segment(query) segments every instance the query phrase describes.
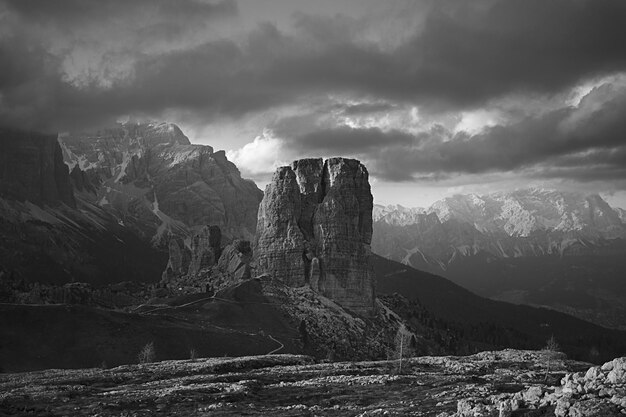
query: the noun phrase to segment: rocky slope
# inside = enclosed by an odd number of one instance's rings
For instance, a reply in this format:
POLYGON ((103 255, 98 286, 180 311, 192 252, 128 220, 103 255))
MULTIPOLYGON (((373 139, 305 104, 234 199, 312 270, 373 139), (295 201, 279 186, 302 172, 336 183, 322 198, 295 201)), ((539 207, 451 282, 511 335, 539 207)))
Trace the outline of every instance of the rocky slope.
POLYGON ((151 236, 158 244, 163 238, 167 244, 168 235, 206 225, 217 225, 227 237, 251 240, 255 233, 257 208, 263 194, 253 182, 243 179, 235 165, 227 160, 224 151, 215 152, 210 146, 191 144, 188 139, 176 125, 165 123, 134 124, 129 123, 90 133, 75 133, 62 135, 59 139, 63 149, 66 163, 71 167, 78 167, 98 180, 97 203, 103 207, 109 207, 119 213, 124 221, 142 219, 152 224, 151 236))
POLYGON ((579 416, 619 416, 626 413, 626 358, 622 357, 615 359, 600 366, 591 367, 586 370, 567 374, 561 379, 560 384, 554 387, 548 386, 534 385, 516 393, 492 394, 485 398, 467 398, 458 402, 456 416, 470 416, 474 415, 491 416, 513 415, 514 412, 519 414, 525 409, 535 412, 554 413, 556 417, 579 416))
POLYGON ((266 273, 291 286, 309 285, 314 290, 348 308, 363 314, 371 314, 374 300, 373 275, 369 258, 372 233, 372 197, 366 168, 358 161, 344 158, 308 159, 296 161, 290 166, 279 168, 268 185, 259 209, 255 253, 257 264, 257 273, 266 273))
POLYGON ((624 409, 624 358, 607 363, 601 368, 569 360, 554 352, 506 350, 487 352, 465 357, 417 357, 402 360, 402 372, 398 361, 317 363, 311 357, 292 355, 272 355, 235 358, 214 358, 129 365, 108 369, 51 370, 40 372, 0 375, 0 411, 5 415, 90 415, 108 416, 131 415, 188 415, 359 416, 437 416, 442 417, 497 416, 618 416, 624 409))
POLYGON ((626 306, 614 294, 626 295, 626 289, 620 277, 623 270, 626 251, 626 226, 620 218, 620 211, 612 208, 600 196, 536 189, 526 189, 508 193, 498 193, 484 196, 470 195, 458 195, 437 202, 427 209, 410 209, 394 206, 386 207, 376 206, 374 210, 374 236, 372 247, 374 252, 414 267, 442 275, 482 295, 518 303, 544 305, 610 326, 621 326, 626 318, 626 306))
POLYGON ((139 222, 130 227, 115 214, 90 201, 91 184, 83 172, 76 168, 70 173, 62 158, 62 151, 55 136, 8 130, 1 130, 0 135, 0 240, 0 273, 3 287, 7 280, 60 284, 79 281, 100 284, 130 280, 143 281, 154 279, 163 267, 165 259, 156 249, 141 239, 141 234, 137 232, 144 226, 139 222), (74 186, 77 180, 81 181, 81 191, 74 186))

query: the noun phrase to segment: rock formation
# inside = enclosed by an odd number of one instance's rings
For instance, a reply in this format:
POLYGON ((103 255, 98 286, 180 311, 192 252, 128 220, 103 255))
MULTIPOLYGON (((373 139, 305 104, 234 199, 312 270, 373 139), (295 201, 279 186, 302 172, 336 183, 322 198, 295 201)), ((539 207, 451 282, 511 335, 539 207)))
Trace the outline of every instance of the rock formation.
POLYGON ((162 281, 169 282, 174 278, 186 274, 188 270, 190 262, 190 252, 185 246, 183 239, 175 238, 171 238, 169 244, 169 258, 168 263, 162 277, 162 281))
POLYGON ((189 246, 182 239, 172 238, 169 243, 169 260, 166 268, 162 275, 162 284, 177 292, 189 293, 204 292, 213 292, 225 286, 251 278, 251 271, 252 249, 249 241, 235 240, 222 248, 222 235, 219 227, 213 225, 203 227, 191 237, 189 246))
POLYGON ((373 308, 374 296, 373 272, 370 262, 370 244, 372 236, 372 200, 367 169, 357 160, 343 158, 307 159, 295 161, 292 165, 279 168, 267 188, 259 209, 255 250, 257 273, 267 273, 290 286, 310 285, 315 291, 360 314, 370 314, 373 308))
POLYGON ((249 241, 235 240, 224 248, 218 262, 218 269, 231 277, 234 282, 249 279, 251 276, 251 270, 250 263, 252 259, 252 248, 249 241))
POLYGON ((57 205, 63 203, 71 207, 75 207, 75 201, 67 166, 63 162, 63 158, 56 134, 52 135, 6 129, 0 129, 0 196, 21 201, 27 201, 39 205, 57 205))
POLYGON ((192 237, 191 252, 192 256, 189 266, 188 273, 191 275, 196 275, 202 271, 216 264, 221 253, 221 229, 217 226, 205 226, 196 234, 192 237))

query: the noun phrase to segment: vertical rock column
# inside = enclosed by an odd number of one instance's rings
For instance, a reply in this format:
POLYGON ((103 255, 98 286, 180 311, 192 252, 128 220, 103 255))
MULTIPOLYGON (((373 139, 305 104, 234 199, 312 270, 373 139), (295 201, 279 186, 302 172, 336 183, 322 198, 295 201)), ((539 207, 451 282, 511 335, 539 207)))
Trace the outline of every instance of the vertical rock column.
POLYGON ((255 253, 259 272, 269 274, 291 286, 309 285, 316 291, 355 312, 366 315, 372 312, 374 300, 374 280, 370 257, 371 253, 370 246, 372 234, 372 197, 366 168, 357 160, 341 158, 332 158, 325 161, 321 159, 307 159, 295 161, 292 166, 279 168, 267 188, 259 210, 257 237, 255 253))
POLYGON ((301 213, 301 206, 300 189, 294 171, 289 166, 279 168, 275 173, 270 184, 266 188, 264 197, 259 207, 255 248, 254 253, 257 260, 257 273, 269 273, 275 278, 291 286, 301 286, 305 284, 304 261, 305 240, 301 229, 298 224, 301 213))

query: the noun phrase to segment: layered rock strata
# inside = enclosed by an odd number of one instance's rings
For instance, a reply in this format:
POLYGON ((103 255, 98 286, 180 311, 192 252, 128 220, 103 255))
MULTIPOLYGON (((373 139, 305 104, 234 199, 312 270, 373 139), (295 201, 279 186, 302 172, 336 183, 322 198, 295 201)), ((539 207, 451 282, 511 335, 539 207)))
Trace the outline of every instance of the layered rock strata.
POLYGON ((319 158, 298 160, 291 165, 279 168, 267 188, 259 209, 255 247, 257 273, 267 273, 288 285, 296 287, 308 285, 314 290, 347 308, 361 314, 371 314, 375 299, 373 272, 370 261, 372 230, 372 197, 366 168, 358 160, 342 158, 332 158, 325 160, 319 158))

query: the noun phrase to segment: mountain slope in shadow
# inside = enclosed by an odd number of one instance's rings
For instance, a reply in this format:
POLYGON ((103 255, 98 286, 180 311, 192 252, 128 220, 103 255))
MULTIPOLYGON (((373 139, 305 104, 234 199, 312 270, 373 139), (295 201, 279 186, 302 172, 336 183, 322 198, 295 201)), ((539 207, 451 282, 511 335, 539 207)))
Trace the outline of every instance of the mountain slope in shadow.
POLYGON ((447 330, 455 334, 458 339, 471 342, 475 348, 484 344, 499 348, 511 347, 518 348, 539 349, 544 347, 547 339, 553 336, 557 339, 563 351, 573 358, 597 362, 623 354, 626 349, 626 332, 604 328, 556 311, 496 301, 480 297, 446 279, 375 255, 373 261, 377 279, 377 290, 379 294, 399 294, 408 301, 401 314, 406 319, 420 320, 431 328, 447 330))

